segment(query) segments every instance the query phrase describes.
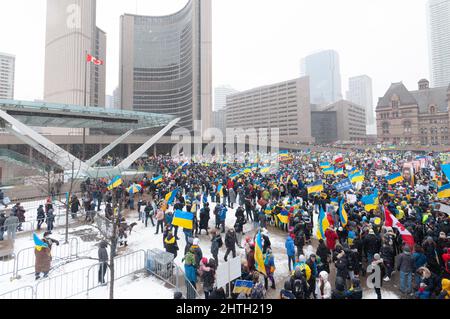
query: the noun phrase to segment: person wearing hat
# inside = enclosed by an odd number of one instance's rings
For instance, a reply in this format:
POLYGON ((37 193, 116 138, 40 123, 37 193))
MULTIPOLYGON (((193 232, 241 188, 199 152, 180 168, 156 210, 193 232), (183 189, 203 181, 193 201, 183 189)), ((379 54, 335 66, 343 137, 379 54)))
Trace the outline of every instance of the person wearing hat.
POLYGON ((379 271, 379 277, 377 278, 373 278, 372 281, 376 295, 377 295, 377 299, 382 299, 381 288, 383 281, 382 279, 385 277, 385 273, 386 273, 384 264, 380 254, 376 253, 373 258, 372 262, 371 263, 372 274, 378 273, 377 272, 377 268, 379 271), (376 285, 379 283, 379 286, 376 285))
POLYGON ((363 246, 365 251, 367 255, 368 262, 369 264, 372 262, 374 254, 379 252, 381 247, 381 242, 380 238, 376 235, 373 229, 369 229, 369 232, 365 237, 363 241, 363 246))
POLYGON ((400 271, 400 291, 404 294, 412 294, 412 275, 414 271, 414 260, 412 256, 410 247, 406 245, 403 249, 403 253, 399 254, 398 261, 397 270, 400 271))
POLYGON ((51 268, 52 257, 51 252, 52 246, 55 242, 58 247, 60 242, 48 236, 52 233, 46 231, 41 241, 47 246, 35 246, 35 276, 36 280, 40 280, 40 275, 42 272, 45 278, 47 278, 51 268))

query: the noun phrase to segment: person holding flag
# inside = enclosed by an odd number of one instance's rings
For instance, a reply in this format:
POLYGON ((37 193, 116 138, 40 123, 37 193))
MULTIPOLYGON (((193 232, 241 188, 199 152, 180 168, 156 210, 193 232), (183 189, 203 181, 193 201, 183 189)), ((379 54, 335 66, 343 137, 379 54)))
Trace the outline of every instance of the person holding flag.
POLYGON ((38 280, 40 279, 40 274, 43 273, 43 277, 47 278, 51 268, 52 256, 51 251, 52 246, 55 242, 58 247, 60 243, 57 240, 50 238, 50 232, 45 232, 42 239, 39 238, 36 233, 33 234, 33 238, 35 245, 35 279, 38 280))

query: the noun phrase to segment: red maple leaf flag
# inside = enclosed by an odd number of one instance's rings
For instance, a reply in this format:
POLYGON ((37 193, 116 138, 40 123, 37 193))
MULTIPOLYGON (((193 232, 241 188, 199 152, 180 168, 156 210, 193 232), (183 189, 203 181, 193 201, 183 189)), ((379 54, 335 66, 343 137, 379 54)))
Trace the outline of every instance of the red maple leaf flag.
POLYGON ((408 245, 411 249, 414 247, 415 241, 414 243, 414 238, 410 232, 405 228, 389 210, 385 207, 385 226, 388 227, 392 227, 397 229, 402 237, 404 243, 408 245))
POLYGON ((94 63, 96 65, 103 65, 104 63, 104 61, 97 58, 89 54, 88 53, 86 61, 92 63, 94 63))

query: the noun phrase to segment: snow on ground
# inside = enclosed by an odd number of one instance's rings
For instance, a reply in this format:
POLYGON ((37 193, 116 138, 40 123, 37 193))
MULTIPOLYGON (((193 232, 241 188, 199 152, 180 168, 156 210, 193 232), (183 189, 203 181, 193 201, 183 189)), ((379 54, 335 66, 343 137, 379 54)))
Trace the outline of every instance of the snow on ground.
MULTIPOLYGON (((118 280, 115 285, 114 299, 173 299, 174 290, 166 288, 158 280, 153 277, 145 277, 141 274, 135 276, 131 276, 118 280)), ((88 299, 109 299, 109 285, 104 287, 100 287, 94 290, 89 293, 88 299)), ((74 299, 84 299, 87 297, 84 295, 71 298, 74 299)))
MULTIPOLYGON (((391 291, 388 291, 384 289, 381 289, 382 299, 400 299, 400 296, 391 291)), ((377 296, 374 290, 370 289, 372 290, 365 290, 363 293, 363 299, 377 299, 377 296)))

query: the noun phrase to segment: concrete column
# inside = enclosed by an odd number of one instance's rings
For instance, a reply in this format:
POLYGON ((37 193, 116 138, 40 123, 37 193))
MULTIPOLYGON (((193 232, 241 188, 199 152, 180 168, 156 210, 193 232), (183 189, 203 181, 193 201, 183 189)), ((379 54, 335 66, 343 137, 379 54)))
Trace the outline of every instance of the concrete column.
POLYGON ((153 154, 156 158, 157 154, 157 145, 155 144, 153 148, 153 154))
POLYGON ((132 151, 131 144, 127 144, 127 157, 131 155, 132 153, 132 151))
POLYGON ((33 149, 30 145, 28 148, 29 148, 29 160, 31 161, 33 158, 33 149))

